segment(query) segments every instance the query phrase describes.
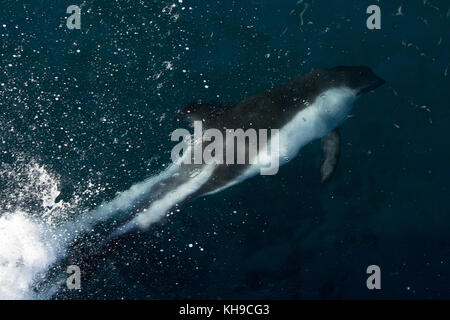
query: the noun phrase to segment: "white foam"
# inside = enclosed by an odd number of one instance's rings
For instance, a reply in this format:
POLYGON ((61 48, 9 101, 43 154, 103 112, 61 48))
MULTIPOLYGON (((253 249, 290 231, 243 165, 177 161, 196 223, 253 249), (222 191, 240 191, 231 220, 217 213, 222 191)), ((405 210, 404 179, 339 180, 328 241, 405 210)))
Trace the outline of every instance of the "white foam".
POLYGON ((6 208, 0 214, 0 299, 28 299, 49 297, 46 292, 36 293, 32 290, 33 284, 41 279, 52 264, 56 262, 61 253, 61 248, 65 248, 65 238, 63 233, 54 233, 57 222, 66 217, 67 212, 77 205, 77 199, 71 203, 55 201, 59 194, 57 179, 48 172, 44 167, 39 165, 34 161, 26 161, 22 159, 18 159, 15 165, 9 166, 4 164, 0 171, 0 175, 5 183, 6 187, 2 192, 2 208, 6 208), (30 203, 39 204, 41 206, 34 206, 31 212, 26 208, 30 203))
POLYGON ((32 221, 22 212, 15 212, 10 214, 3 214, 0 218, 0 299, 30 299, 34 298, 34 294, 30 290, 33 282, 40 273, 46 270, 52 264, 56 261, 56 255, 57 251, 50 239, 45 239, 45 233, 42 226, 32 221))

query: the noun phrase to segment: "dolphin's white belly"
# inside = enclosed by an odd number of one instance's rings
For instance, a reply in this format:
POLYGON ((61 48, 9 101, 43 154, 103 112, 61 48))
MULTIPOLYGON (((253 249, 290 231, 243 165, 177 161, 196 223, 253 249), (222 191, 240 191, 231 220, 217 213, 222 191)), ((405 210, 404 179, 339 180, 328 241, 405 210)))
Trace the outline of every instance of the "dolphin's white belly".
POLYGON ((340 125, 347 117, 353 103, 355 99, 355 95, 353 91, 345 88, 336 88, 325 91, 309 106, 301 111, 289 122, 280 130, 280 136, 279 138, 280 150, 279 156, 280 166, 288 162, 297 155, 301 148, 312 141, 323 137, 340 125))

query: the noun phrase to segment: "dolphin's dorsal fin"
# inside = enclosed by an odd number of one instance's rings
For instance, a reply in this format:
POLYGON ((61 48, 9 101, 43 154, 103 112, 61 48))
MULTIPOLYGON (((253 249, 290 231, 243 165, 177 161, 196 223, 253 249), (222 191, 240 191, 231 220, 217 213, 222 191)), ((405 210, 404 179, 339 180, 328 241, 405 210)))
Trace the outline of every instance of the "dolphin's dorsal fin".
POLYGON ((219 104, 205 103, 192 103, 181 108, 175 116, 173 120, 179 121, 182 119, 188 120, 191 124, 195 121, 202 121, 204 125, 209 126, 213 123, 217 123, 225 111, 227 107, 219 104))
POLYGON ((323 155, 323 162, 320 169, 321 175, 321 183, 328 181, 331 177, 337 166, 339 158, 340 150, 340 135, 338 129, 334 129, 321 139, 321 144, 323 155))

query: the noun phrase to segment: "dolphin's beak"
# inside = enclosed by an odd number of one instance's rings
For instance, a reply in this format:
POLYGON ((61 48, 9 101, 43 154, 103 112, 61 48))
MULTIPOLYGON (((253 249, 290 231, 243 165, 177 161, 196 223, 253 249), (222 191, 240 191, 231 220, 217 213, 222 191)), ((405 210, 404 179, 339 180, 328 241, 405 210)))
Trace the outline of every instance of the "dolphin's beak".
POLYGON ((385 80, 382 79, 376 76, 375 76, 373 80, 365 87, 358 92, 358 95, 374 90, 379 87, 385 83, 385 80))

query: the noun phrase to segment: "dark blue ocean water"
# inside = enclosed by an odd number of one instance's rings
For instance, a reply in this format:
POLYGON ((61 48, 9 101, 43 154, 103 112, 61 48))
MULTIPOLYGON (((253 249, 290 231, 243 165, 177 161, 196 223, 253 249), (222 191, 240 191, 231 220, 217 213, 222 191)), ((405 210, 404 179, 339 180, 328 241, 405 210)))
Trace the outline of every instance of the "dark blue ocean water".
MULTIPOLYGON (((388 1, 261 0, 235 1, 71 1, 4 1, 0 6, 0 179, 0 208, 2 217, 20 214, 38 219, 66 220, 70 214, 82 214, 138 182, 163 170, 170 162, 170 133, 179 126, 171 119, 180 106, 195 101, 237 103, 248 95, 285 82, 312 69, 342 65, 367 65, 387 81, 384 86, 361 98, 341 129, 342 147, 338 171, 328 184, 320 184, 321 151, 318 142, 309 145, 275 176, 259 176, 212 196, 200 198, 142 234, 131 236, 121 250, 107 254, 90 280, 83 282, 81 292, 61 290, 53 298, 134 299, 211 298, 215 299, 450 298, 450 258, 449 159, 448 137, 450 88, 449 59, 450 3, 444 0, 388 1), (66 8, 73 3, 82 6, 81 30, 66 29, 66 8), (381 266, 382 289, 371 291, 366 288, 366 267, 373 264, 381 266), (381 7, 381 30, 366 29, 366 8, 373 3, 381 7)), ((19 252, 14 260, 26 265, 19 252)), ((10 265, 0 271, 17 270, 10 265)), ((16 250, 25 250, 27 242, 16 250)))

